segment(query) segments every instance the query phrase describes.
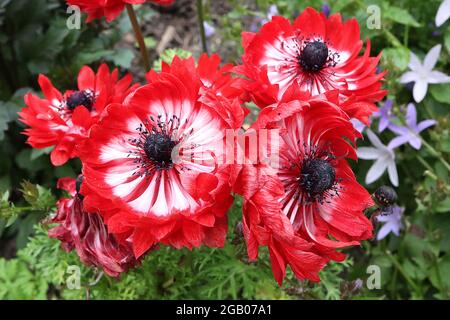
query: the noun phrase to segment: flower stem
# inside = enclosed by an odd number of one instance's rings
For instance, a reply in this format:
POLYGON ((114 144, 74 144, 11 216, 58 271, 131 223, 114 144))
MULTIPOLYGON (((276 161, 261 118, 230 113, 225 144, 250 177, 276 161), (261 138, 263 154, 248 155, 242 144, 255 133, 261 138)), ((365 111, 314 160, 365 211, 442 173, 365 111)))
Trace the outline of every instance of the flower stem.
POLYGON ((126 4, 127 12, 134 31, 136 40, 137 40, 140 50, 143 63, 146 70, 145 70, 147 73, 150 69, 150 62, 148 54, 143 36, 133 7, 131 4, 126 4))
POLYGON ((387 40, 395 47, 401 47, 402 45, 402 44, 395 35, 385 28, 384 30, 383 28, 383 33, 387 40))
POLYGON ((396 260, 394 256, 387 250, 385 252, 388 257, 400 273, 405 279, 411 287, 415 290, 417 294, 421 295, 421 291, 420 289, 415 283, 408 275, 404 270, 400 263, 396 260))
POLYGON ((405 28, 403 40, 403 45, 406 47, 408 47, 409 35, 409 26, 407 25, 406 24, 405 28))
POLYGON ((442 162, 447 169, 449 172, 450 170, 450 165, 442 156, 439 152, 435 149, 427 142, 423 139, 421 137, 421 140, 424 146, 435 156, 442 162))
POLYGON ((207 45, 206 41, 206 37, 204 25, 204 17, 203 0, 197 0, 197 13, 199 26, 201 39, 202 47, 202 49, 204 53, 208 53, 207 45))

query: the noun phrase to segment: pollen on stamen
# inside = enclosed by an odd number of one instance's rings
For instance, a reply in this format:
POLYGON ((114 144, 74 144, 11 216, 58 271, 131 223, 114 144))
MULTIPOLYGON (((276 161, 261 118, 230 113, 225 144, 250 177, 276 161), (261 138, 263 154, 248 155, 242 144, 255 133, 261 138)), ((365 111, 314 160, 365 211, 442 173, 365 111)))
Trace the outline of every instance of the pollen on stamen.
MULTIPOLYGON (((156 173, 159 180, 162 171, 172 169, 175 164, 172 153, 176 146, 180 144, 188 138, 193 132, 193 128, 182 134, 177 133, 184 125, 187 125, 187 120, 182 122, 177 115, 170 116, 166 113, 164 118, 163 115, 151 116, 140 124, 136 129, 138 136, 128 140, 130 144, 136 147, 135 150, 129 152, 128 157, 133 158, 136 165, 136 170, 131 175, 146 176, 151 177, 156 173)), ((182 164, 178 164, 176 169, 181 171, 190 170, 189 168, 185 168, 182 164)), ((183 147, 183 149, 193 148, 196 146, 192 144, 183 147)))

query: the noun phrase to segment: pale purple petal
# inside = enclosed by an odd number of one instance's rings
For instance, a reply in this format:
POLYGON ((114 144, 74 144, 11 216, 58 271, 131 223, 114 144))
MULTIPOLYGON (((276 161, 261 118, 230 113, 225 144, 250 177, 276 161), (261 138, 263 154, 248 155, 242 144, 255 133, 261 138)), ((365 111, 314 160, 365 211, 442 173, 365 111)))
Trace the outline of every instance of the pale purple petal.
POLYGON ((442 46, 439 44, 430 49, 430 50, 425 57, 423 65, 426 70, 432 70, 436 64, 438 60, 442 46))
POLYGON ((402 75, 400 79, 400 83, 405 83, 414 82, 418 80, 419 78, 419 74, 413 71, 408 71, 402 75))
POLYGON ((382 215, 378 215, 376 218, 378 222, 390 222, 392 219, 391 214, 380 214, 382 215))
POLYGON ((436 26, 438 27, 445 23, 449 18, 450 16, 450 0, 444 0, 441 4, 437 12, 435 19, 436 26))
POLYGON ((400 228, 401 226, 397 224, 395 224, 391 226, 392 233, 393 233, 397 236, 401 235, 400 234, 400 228))
POLYGON ((371 117, 374 118, 379 118, 381 116, 381 112, 380 111, 376 111, 372 113, 371 117))
POLYGON ((439 71, 431 71, 428 75, 427 81, 430 83, 436 84, 439 83, 449 83, 450 81, 450 77, 443 73, 439 71))
POLYGON ((391 224, 389 223, 385 223, 380 229, 377 234, 377 240, 379 241, 385 238, 391 231, 391 224))
POLYGON ((398 236, 400 235, 400 231, 403 227, 402 219, 403 215, 404 208, 399 207, 398 205, 394 205, 391 209, 391 214, 383 215, 377 215, 377 221, 385 223, 379 230, 377 235, 377 239, 380 240, 386 237, 391 232, 398 236))
POLYGON ((210 37, 215 34, 215 28, 210 24, 206 21, 204 21, 203 24, 204 24, 205 36, 209 38, 210 37))
POLYGON ((422 68, 422 64, 419 58, 411 51, 410 54, 410 60, 408 65, 411 70, 414 71, 421 71, 423 67, 422 68))
POLYGON ((386 112, 387 113, 392 109, 393 105, 393 103, 394 101, 390 99, 387 99, 384 104, 383 107, 383 108, 386 112))
POLYGON ((381 154, 379 150, 372 147, 360 147, 359 149, 358 147, 357 154, 358 158, 366 160, 374 160, 379 158, 381 154))
POLYGON ((399 183, 398 176, 397 168, 396 167, 395 160, 393 160, 389 163, 388 168, 388 172, 391 183, 396 187, 398 187, 399 183))
POLYGON ((277 5, 274 4, 269 7, 267 15, 269 21, 270 20, 271 20, 273 16, 275 16, 279 14, 278 11, 277 5))
POLYGON ((417 125, 417 129, 419 133, 420 132, 434 125, 436 125, 437 122, 435 120, 429 119, 421 122, 417 125))
POLYGON ((389 142, 388 147, 388 148, 392 150, 396 148, 409 142, 409 138, 408 135, 402 135, 394 138, 389 142))
POLYGON ((370 184, 377 180, 382 176, 385 171, 387 166, 388 166, 388 162, 386 161, 386 157, 384 157, 377 160, 376 160, 369 170, 366 176, 365 180, 366 184, 370 184))
POLYGON ((409 103, 407 106, 406 119, 406 121, 409 127, 411 128, 415 128, 417 124, 417 113, 415 105, 413 103, 409 103))
POLYGON ((398 135, 404 135, 408 133, 409 132, 408 128, 407 128, 403 126, 399 126, 394 124, 390 124, 388 128, 390 130, 398 135))
POLYGON ((355 118, 351 118, 353 119, 350 119, 350 121, 355 129, 359 132, 362 133, 366 126, 366 125, 359 120, 355 118))
POLYGON ((416 81, 413 89, 413 96, 415 101, 419 103, 420 102, 423 100, 426 95, 428 87, 428 83, 424 80, 420 79, 421 80, 416 81))
POLYGON ((367 135, 369 139, 373 146, 377 148, 378 149, 384 149, 385 147, 379 139, 373 132, 372 130, 368 129, 367 131, 367 135))
POLYGON ((419 150, 420 150, 422 143, 420 138, 416 136, 412 135, 411 134, 408 142, 414 149, 419 150))
POLYGON ((380 134, 382 132, 389 126, 390 122, 389 118, 383 117, 381 117, 379 123, 378 130, 380 134))

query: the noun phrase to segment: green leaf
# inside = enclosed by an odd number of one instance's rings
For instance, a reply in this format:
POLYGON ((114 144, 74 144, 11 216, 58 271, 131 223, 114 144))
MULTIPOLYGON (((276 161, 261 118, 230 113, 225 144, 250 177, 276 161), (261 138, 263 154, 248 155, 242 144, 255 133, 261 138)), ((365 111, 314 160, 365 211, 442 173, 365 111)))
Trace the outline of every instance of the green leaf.
POLYGON ((447 30, 444 36, 444 45, 448 53, 450 53, 450 28, 447 28, 447 30))
POLYGON ((32 149, 30 157, 30 160, 35 160, 43 155, 48 155, 53 149, 53 147, 47 147, 49 148, 39 149, 32 149))
POLYGON ((435 99, 439 102, 447 104, 450 104, 450 83, 445 83, 447 84, 434 84, 430 86, 430 91, 434 99, 435 99))
POLYGON ((383 10, 384 19, 385 18, 386 18, 397 23, 414 27, 420 27, 420 25, 415 19, 407 10, 398 7, 392 6, 390 6, 383 10))
POLYGON ((27 268, 26 262, 16 259, 10 260, 0 259, 0 299, 34 299, 46 299, 46 295, 48 287, 47 283, 41 277, 35 277, 33 273, 27 268))
POLYGON ((148 49, 151 49, 156 47, 157 43, 154 37, 145 37, 144 40, 145 44, 148 49))
POLYGON ((134 59, 134 52, 131 50, 127 48, 120 48, 116 50, 115 49, 114 54, 110 55, 107 59, 112 61, 116 66, 119 66, 124 68, 127 69, 131 67, 132 60, 134 59))
POLYGON ((432 268, 430 271, 431 273, 430 278, 431 282, 435 288, 443 290, 445 295, 447 295, 448 300, 450 293, 450 255, 446 254, 444 257, 440 258, 437 264, 437 267, 432 268))
POLYGON ((449 212, 450 212, 450 197, 447 197, 447 198, 440 202, 438 204, 436 208, 436 212, 440 213, 449 212))
POLYGON ((79 53, 77 57, 79 65, 80 64, 89 64, 96 61, 101 59, 106 56, 111 56, 115 53, 114 52, 113 50, 101 50, 97 51, 92 51, 94 52, 89 51, 79 53))
POLYGON ((409 62, 410 56, 410 52, 408 48, 404 47, 398 47, 394 48, 389 48, 383 49, 382 58, 383 62, 395 67, 400 71, 404 71, 407 67, 409 62))
POLYGON ((47 210, 52 207, 53 207, 56 201, 50 190, 42 187, 43 186, 31 184, 28 180, 21 183, 21 191, 25 200, 36 210, 47 210))
POLYGON ((30 88, 21 88, 15 92, 9 101, 5 102, 0 101, 0 141, 4 139, 4 135, 5 131, 9 129, 9 123, 16 120, 18 117, 18 113, 20 109, 24 106, 23 102, 23 98, 24 94, 30 91, 30 88))

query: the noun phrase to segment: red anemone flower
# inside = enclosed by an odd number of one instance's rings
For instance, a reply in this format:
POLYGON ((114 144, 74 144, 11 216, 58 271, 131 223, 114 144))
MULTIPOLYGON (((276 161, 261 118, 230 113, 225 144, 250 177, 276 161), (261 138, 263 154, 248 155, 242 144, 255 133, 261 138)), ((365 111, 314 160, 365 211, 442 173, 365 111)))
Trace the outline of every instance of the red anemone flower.
POLYGON ((113 206, 106 222, 111 232, 122 233, 131 230, 130 240, 137 258, 158 242, 178 248, 183 247, 191 248, 203 245, 218 247, 224 244, 227 227, 226 213, 233 201, 229 180, 230 166, 225 164, 226 130, 237 131, 242 124, 245 113, 238 100, 218 97, 214 100, 188 60, 175 58, 170 72, 153 73, 150 77, 150 84, 142 86, 126 98, 123 104, 111 104, 107 109, 107 115, 91 129, 90 136, 82 148, 81 158, 84 164, 83 171, 88 188, 97 192, 88 199, 91 207, 113 206))
MULTIPOLYGON (((244 197, 244 232, 246 236, 249 256, 254 258, 258 245, 268 245, 271 253, 272 264, 278 283, 283 279, 285 265, 290 264, 298 278, 306 277, 300 268, 314 269, 301 256, 302 252, 300 244, 304 242, 314 244, 310 250, 326 259, 342 260, 345 256, 334 249, 359 244, 360 240, 369 239, 372 235, 372 225, 364 214, 364 210, 373 204, 371 196, 356 180, 346 158, 356 159, 356 154, 353 144, 360 135, 353 127, 347 115, 338 107, 329 101, 316 99, 304 102, 303 96, 296 100, 293 95, 286 94, 279 103, 264 108, 252 128, 259 132, 263 130, 279 130, 278 139, 267 139, 268 143, 264 152, 258 151, 272 160, 271 165, 244 166, 238 175, 235 190, 244 197)), ((312 280, 318 280, 317 276, 313 276, 312 280)))
POLYGON ((124 9, 126 4, 142 4, 148 2, 155 3, 161 5, 171 5, 175 0, 148 0, 150 1, 142 0, 67 0, 68 5, 74 5, 79 6, 82 11, 88 13, 87 22, 91 22, 92 20, 101 18, 105 17, 108 22, 110 22, 117 18, 124 9))
POLYGON ((314 243, 296 233, 287 216, 283 215, 280 200, 284 193, 283 185, 267 165, 245 165, 239 171, 234 184, 234 191, 243 196, 243 216, 242 221, 244 238, 247 246, 247 253, 250 261, 254 261, 258 258, 259 246, 268 246, 273 274, 277 283, 281 285, 286 275, 286 266, 290 265, 297 279, 308 279, 315 282, 321 281, 318 274, 330 259, 321 252, 314 243))
POLYGON ((121 79, 118 78, 118 72, 116 68, 111 74, 107 65, 103 63, 95 74, 91 68, 84 66, 78 76, 78 90, 68 90, 63 94, 55 88, 49 79, 43 75, 39 75, 38 81, 44 95, 43 99, 31 93, 26 94, 24 98, 27 107, 23 108, 19 114, 21 121, 29 126, 24 132, 29 137, 27 141, 34 148, 39 148, 55 147, 51 154, 51 161, 53 165, 62 165, 70 159, 77 156, 75 146, 86 137, 91 126, 98 121, 105 107, 110 103, 120 103, 128 93, 132 91, 134 87, 130 87, 132 80, 132 75, 127 75, 121 79))
MULTIPOLYGON (((229 63, 222 66, 220 66, 221 60, 219 55, 215 54, 209 56, 206 54, 202 54, 199 59, 197 66, 194 58, 181 59, 177 58, 173 60, 172 64, 168 64, 162 61, 162 72, 167 73, 182 74, 187 68, 190 73, 196 74, 202 84, 201 89, 203 93, 226 98, 231 99, 239 98, 242 102, 245 94, 243 86, 244 82, 242 78, 234 77, 232 75, 233 65, 229 63)), ((158 78, 158 73, 152 70, 147 73, 147 79, 149 83, 158 78)))
POLYGON ((262 27, 259 33, 243 33, 243 44, 245 52, 242 59, 244 64, 236 68, 237 72, 248 78, 247 91, 256 104, 262 108, 279 100, 290 86, 296 86, 302 91, 309 92, 313 96, 333 90, 338 90, 340 100, 344 101, 350 97, 357 96, 358 102, 363 100, 373 104, 385 97, 386 91, 381 90, 381 80, 385 73, 375 73, 381 55, 370 57, 370 44, 368 40, 365 52, 362 56, 358 56, 363 46, 360 36, 360 30, 356 19, 351 19, 343 23, 340 14, 334 14, 328 18, 311 8, 307 8, 293 23, 282 17, 276 16, 262 27))
POLYGON ((84 210, 82 196, 77 193, 75 179, 69 178, 63 178, 58 181, 58 188, 68 191, 71 196, 70 198, 61 198, 57 204, 57 212, 55 218, 51 221, 59 225, 48 231, 50 237, 59 239, 64 250, 69 252, 75 249, 82 262, 89 266, 95 266, 103 269, 105 273, 111 276, 116 277, 130 268, 135 266, 138 262, 134 257, 130 244, 120 242, 113 235, 109 234, 106 226, 100 214, 96 213, 89 213, 84 210))

